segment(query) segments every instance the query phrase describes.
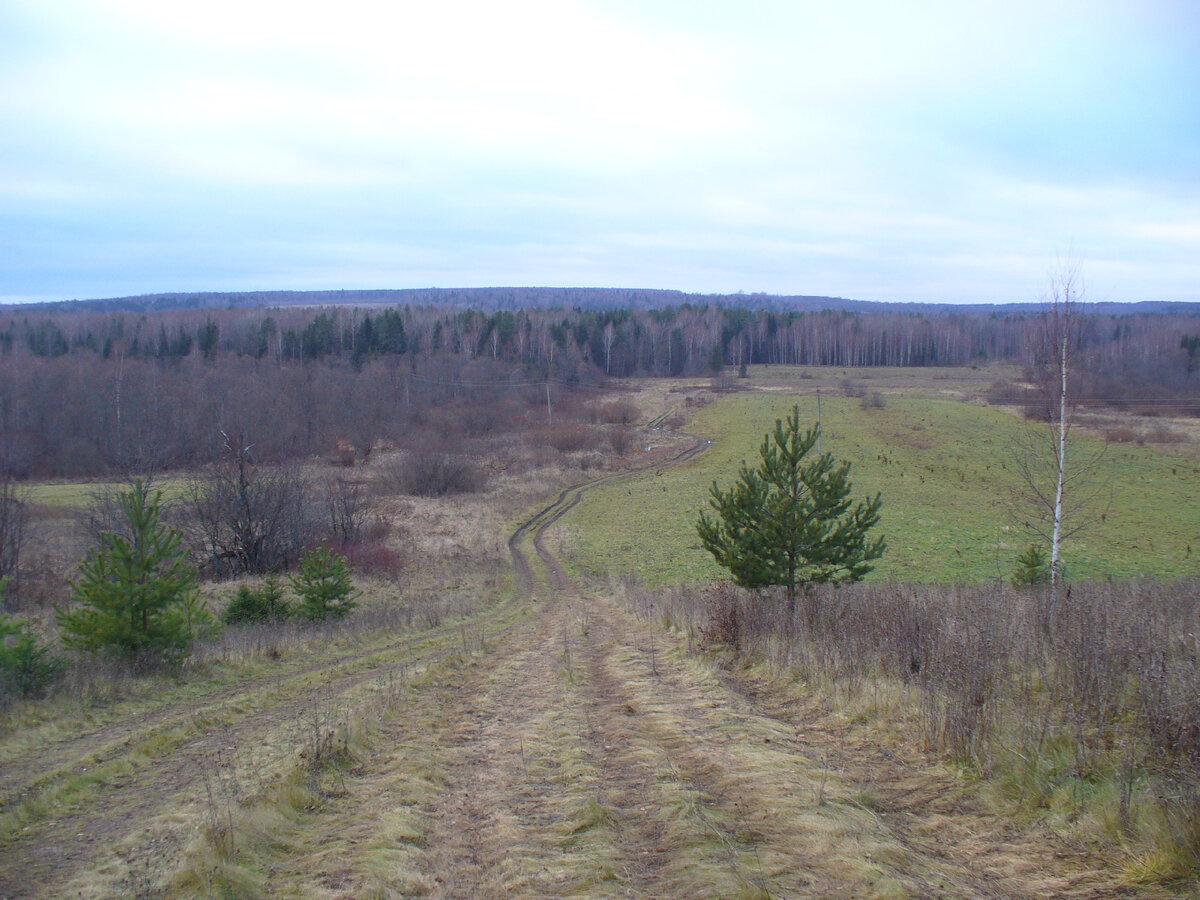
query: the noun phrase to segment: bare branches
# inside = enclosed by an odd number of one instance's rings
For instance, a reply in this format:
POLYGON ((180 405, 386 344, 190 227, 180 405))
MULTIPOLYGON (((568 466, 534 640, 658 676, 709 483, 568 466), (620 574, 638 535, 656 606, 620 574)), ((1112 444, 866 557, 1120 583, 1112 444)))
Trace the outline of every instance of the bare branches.
POLYGON ((1051 277, 1047 308, 1029 342, 1030 377, 1038 392, 1038 400, 1022 441, 1014 454, 1025 489, 1025 502, 1032 513, 1022 517, 1027 528, 1049 544, 1052 598, 1061 580, 1061 543, 1092 521, 1107 487, 1099 469, 1106 447, 1084 451, 1069 437, 1075 422, 1079 394, 1077 370, 1081 362, 1085 319, 1080 307, 1085 290, 1077 263, 1061 263, 1051 277))
POLYGON ((190 499, 206 557, 214 575, 220 577, 244 572, 258 574, 283 570, 296 561, 303 549, 315 536, 318 530, 311 506, 307 484, 295 472, 261 469, 254 464, 251 445, 243 432, 222 432, 227 458, 212 468, 208 477, 193 484, 190 499))
POLYGON ((0 468, 0 579, 16 575, 19 567, 21 553, 27 535, 26 528, 28 520, 27 507, 28 492, 9 478, 4 470, 0 468))

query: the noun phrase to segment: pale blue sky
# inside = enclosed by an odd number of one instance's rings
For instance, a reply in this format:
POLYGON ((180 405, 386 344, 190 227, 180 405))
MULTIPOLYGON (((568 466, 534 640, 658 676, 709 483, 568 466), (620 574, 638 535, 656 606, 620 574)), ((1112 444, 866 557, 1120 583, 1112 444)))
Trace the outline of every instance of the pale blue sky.
POLYGON ((1200 7, 1192 0, 1133 2, 656 2, 652 0, 275 3, 229 0, 190 4, 145 0, 0 0, 0 300, 85 298, 163 291, 545 285, 825 294, 872 300, 998 302, 1038 300, 1057 257, 1072 256, 1096 300, 1200 300, 1200 7))

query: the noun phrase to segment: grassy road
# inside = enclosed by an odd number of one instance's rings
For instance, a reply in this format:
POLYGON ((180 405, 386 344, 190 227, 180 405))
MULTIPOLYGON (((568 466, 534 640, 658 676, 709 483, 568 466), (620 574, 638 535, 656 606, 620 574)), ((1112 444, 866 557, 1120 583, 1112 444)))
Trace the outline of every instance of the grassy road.
MULTIPOLYGON (((330 647, 267 676, 213 686, 188 700, 168 697, 128 715, 9 737, 3 776, 5 829, 0 835, 0 897, 202 896, 328 898, 395 897, 1086 897, 1138 895, 1111 865, 1033 823, 1019 827, 980 806, 966 783, 903 734, 914 723, 865 714, 863 705, 830 704, 828 695, 751 670, 726 668, 691 652, 687 638, 640 618, 608 589, 572 583, 544 536, 591 489, 614 490, 608 478, 565 490, 516 529, 510 542, 519 590, 516 599, 478 608, 450 625, 407 633, 360 634, 358 648, 330 647), (542 575, 528 559, 533 546, 542 575)), ((680 448, 672 464, 689 463, 704 446, 693 441, 680 448)))
POLYGON ((980 807, 953 773, 882 728, 877 720, 828 707, 812 692, 713 665, 689 653, 684 638, 638 618, 606 590, 583 588, 564 579, 540 536, 574 500, 569 490, 518 528, 511 545, 520 570, 527 542, 541 552, 549 583, 534 585, 529 617, 506 633, 430 669, 395 698, 370 746, 306 814, 275 821, 195 884, 264 896, 334 897, 951 897, 1130 896, 1129 889, 1105 862, 1035 826, 1020 828, 980 807))

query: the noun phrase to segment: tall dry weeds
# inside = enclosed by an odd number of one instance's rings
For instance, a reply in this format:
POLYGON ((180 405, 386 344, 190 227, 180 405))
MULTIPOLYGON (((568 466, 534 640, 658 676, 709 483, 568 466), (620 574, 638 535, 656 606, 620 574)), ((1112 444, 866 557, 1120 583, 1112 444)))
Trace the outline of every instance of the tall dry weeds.
POLYGON ((925 740, 931 749, 948 753, 1004 786, 1011 799, 1049 811, 1059 809, 1065 818, 1109 822, 1110 839, 1137 849, 1145 877, 1159 880, 1197 875, 1200 865, 1200 582, 1137 581, 1075 584, 1051 606, 1046 593, 1013 590, 1008 585, 945 586, 872 583, 814 589, 796 622, 787 622, 783 596, 754 594, 723 585, 700 591, 678 589, 653 593, 627 583, 623 590, 634 611, 647 618, 661 618, 698 637, 699 647, 761 658, 797 671, 808 681, 856 691, 867 679, 887 679, 918 687, 925 740))

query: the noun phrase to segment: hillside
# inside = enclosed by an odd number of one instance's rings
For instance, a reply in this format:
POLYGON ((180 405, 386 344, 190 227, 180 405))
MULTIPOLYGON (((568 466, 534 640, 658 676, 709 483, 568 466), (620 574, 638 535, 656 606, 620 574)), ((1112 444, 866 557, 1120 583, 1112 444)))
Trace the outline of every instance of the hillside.
MULTIPOLYGON (((418 288, 408 289, 210 292, 172 292, 132 296, 12 305, 14 311, 149 312, 247 307, 408 305, 491 312, 502 310, 578 308, 582 310, 653 309, 682 306, 712 306, 781 312, 812 312, 826 310, 936 316, 1022 315, 1037 311, 1041 304, 1032 301, 995 304, 957 304, 865 301, 828 296, 754 293, 714 294, 651 289, 539 287, 482 287, 474 288, 418 288)), ((1163 300, 1136 302, 1109 301, 1085 304, 1086 311, 1107 315, 1161 314, 1200 315, 1200 303, 1163 300)))

